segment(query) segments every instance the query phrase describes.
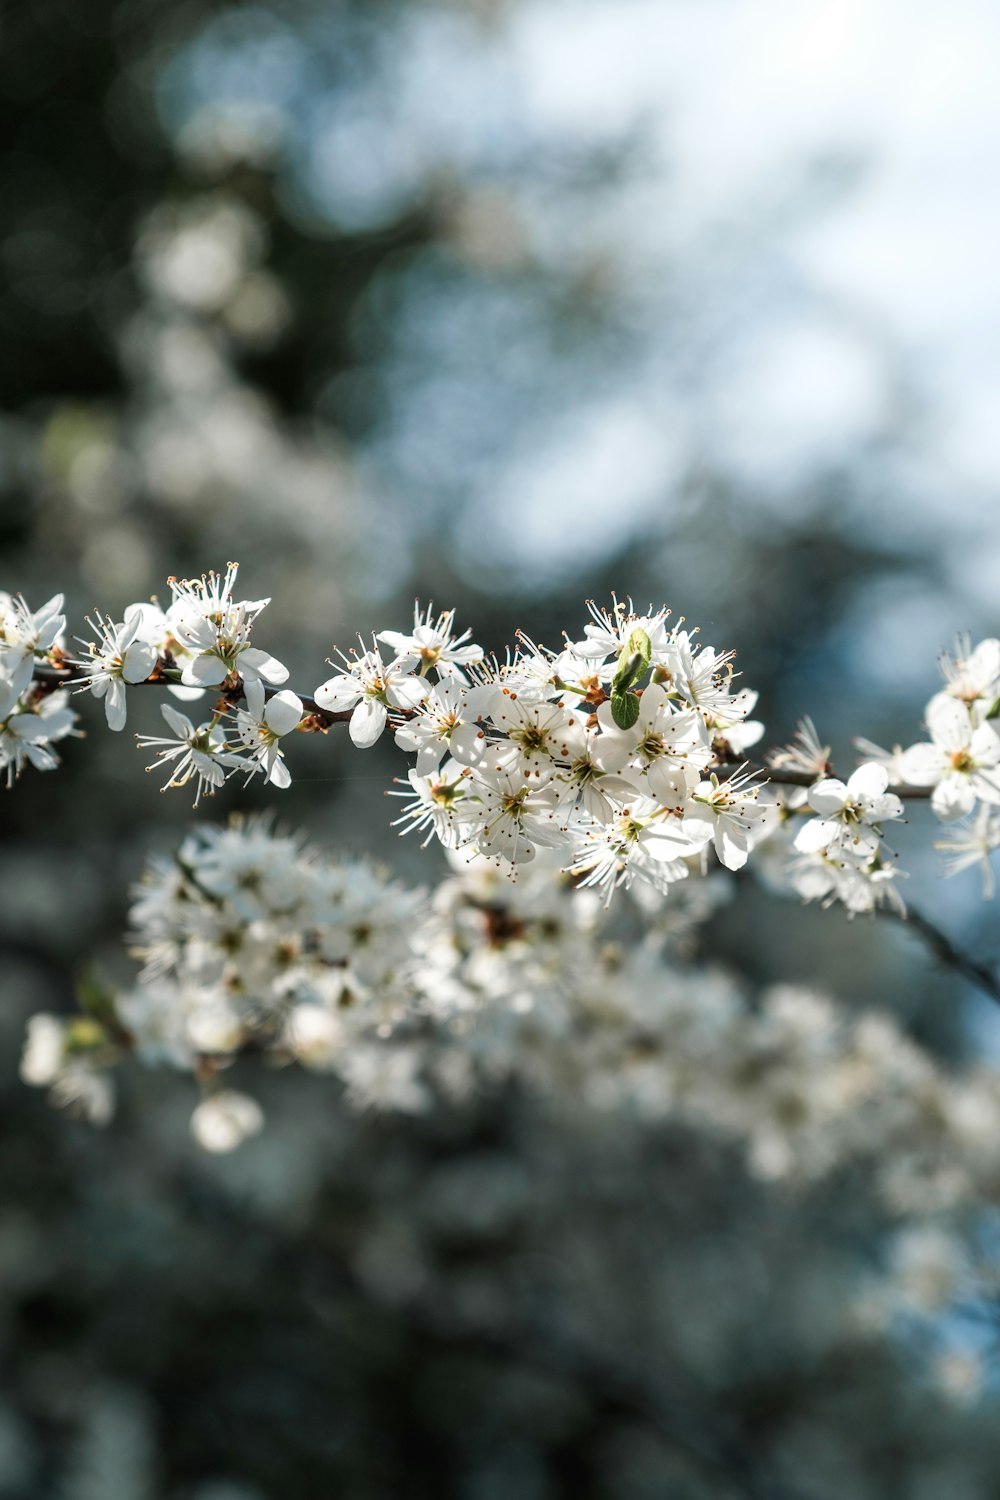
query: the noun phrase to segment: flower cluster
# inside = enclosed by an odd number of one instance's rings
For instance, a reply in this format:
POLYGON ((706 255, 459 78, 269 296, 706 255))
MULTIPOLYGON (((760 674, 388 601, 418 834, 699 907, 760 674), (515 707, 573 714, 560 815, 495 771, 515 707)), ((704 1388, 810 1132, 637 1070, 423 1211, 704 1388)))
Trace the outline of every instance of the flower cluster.
POLYGON ((294 692, 266 687, 287 681, 288 670, 281 662, 250 642, 253 623, 270 600, 238 600, 233 597, 239 566, 230 562, 224 575, 212 572, 194 580, 169 580, 173 599, 166 611, 154 603, 135 603, 125 610, 121 623, 96 614, 92 622, 99 639, 85 643, 88 652, 82 661, 83 687, 104 700, 108 727, 119 731, 126 723, 126 685, 162 681, 174 695, 189 702, 202 698, 207 688, 223 692, 209 716, 196 723, 166 703, 161 710, 170 734, 162 736, 137 736, 139 746, 157 752, 149 769, 169 772, 164 789, 195 784, 195 805, 203 793, 212 793, 232 772, 262 773, 271 784, 285 788, 291 780, 279 742, 303 720, 303 704, 294 692), (246 707, 233 711, 225 690, 243 695, 246 707))
POLYGON ((845 783, 830 774, 829 747, 821 745, 812 720, 804 719, 793 744, 771 754, 768 761, 778 776, 799 776, 805 785, 774 784, 767 790, 775 803, 781 832, 764 863, 779 887, 789 887, 807 901, 841 902, 849 914, 872 911, 881 904, 890 904, 903 915, 906 911, 896 884, 901 872, 885 852, 883 824, 903 817, 901 798, 889 789, 889 769, 877 759, 866 759, 845 783))
POLYGON ((988 638, 973 648, 969 640, 960 641, 954 656, 943 655, 940 662, 946 686, 931 698, 924 713, 929 739, 894 754, 901 780, 930 790, 930 805, 938 818, 954 826, 936 846, 950 855, 948 874, 979 864, 982 870, 985 896, 993 896, 994 881, 989 858, 1000 845, 1000 639, 988 638))
POLYGON ((523 636, 501 661, 456 629, 454 610, 416 609, 410 629, 381 631, 359 650, 338 654, 333 673, 306 699, 286 687, 288 668, 252 641, 253 625, 270 600, 235 598, 238 566, 230 563, 224 572, 170 582, 171 602, 134 602, 119 620, 96 611, 82 657, 70 662, 64 651, 61 595, 33 614, 22 599, 0 594, 0 762, 9 784, 26 764, 49 770, 57 763, 51 745, 76 729, 64 689, 67 682, 103 700, 110 729, 125 727, 128 687, 153 684, 190 703, 211 695, 209 711, 194 718, 168 703, 162 707, 167 733, 137 736, 170 788, 194 785, 195 803, 241 771, 283 789, 291 780, 283 743, 294 730, 321 731, 342 720, 354 745, 368 749, 388 730, 413 764, 396 795, 405 799, 395 826, 471 856, 485 856, 513 876, 540 857, 609 903, 617 889, 643 885, 661 895, 716 862, 735 872, 764 844, 757 868, 808 900, 839 901, 852 914, 889 904, 904 913, 897 865, 885 848, 884 827, 902 817, 902 796, 926 797, 937 816, 956 825, 942 843, 950 872, 981 864, 987 893, 993 893, 989 857, 1000 842, 1000 640, 988 640, 943 659, 945 686, 926 707, 929 740, 890 752, 858 739, 864 763, 845 781, 836 777, 811 721, 805 719, 794 744, 768 756, 766 770, 743 759, 764 733, 753 717, 757 694, 736 684, 732 652, 715 650, 662 608, 641 614, 615 599, 608 610, 593 606, 581 633, 555 652, 523 636))
POLYGON ((65 619, 62 594, 53 597, 35 613, 22 597, 0 592, 0 774, 4 774, 8 788, 28 763, 38 770, 51 770, 59 763, 51 746, 75 732, 76 720, 64 691, 49 691, 35 680, 36 666, 43 664, 59 669, 63 661, 65 619))
MULTIPOLYGON (((34 1017, 21 1070, 27 1082, 49 1087, 55 1101, 103 1123, 113 1110, 111 1068, 128 1056, 190 1072, 202 1094, 191 1123, 197 1140, 210 1151, 229 1150, 262 1127, 258 1101, 225 1081, 232 1064, 249 1052, 337 1078, 349 1106, 419 1113, 441 1100, 479 1096, 513 1079, 544 1108, 618 1113, 623 1122, 673 1121, 741 1147, 758 1179, 813 1183, 863 1162, 886 1215, 901 1222, 1000 1198, 994 1143, 1000 1126, 1000 1077, 985 1067, 951 1077, 883 1015, 848 1015, 828 999, 791 986, 769 989, 754 1003, 737 982, 717 969, 689 965, 678 954, 678 912, 668 925, 644 912, 641 933, 629 932, 624 908, 614 928, 601 900, 539 864, 513 884, 488 859, 453 857, 454 872, 430 898, 362 862, 333 863, 259 818, 189 835, 174 859, 153 861, 131 907, 134 951, 145 965, 135 987, 116 997, 90 986, 80 1018, 34 1017)), ((691 886, 712 896, 687 908, 688 925, 702 921, 725 894, 716 881, 691 886)))
POLYGON ((292 837, 274 833, 265 821, 250 820, 225 828, 203 827, 187 838, 172 861, 154 861, 136 893, 131 913, 134 952, 145 962, 138 985, 123 996, 86 996, 89 1014, 82 1022, 35 1016, 30 1030, 23 1072, 27 1081, 51 1087, 56 1102, 70 1104, 100 1122, 112 1112, 108 1069, 130 1052, 149 1064, 167 1064, 192 1072, 205 1094, 194 1121, 197 1137, 210 1149, 228 1149, 253 1130, 258 1107, 219 1085, 220 1073, 237 1055, 250 1049, 337 1070, 363 1099, 378 1097, 378 1082, 367 1080, 366 1047, 389 1038, 411 1010, 414 956, 410 935, 426 904, 422 893, 402 889, 366 864, 329 865, 292 837))
POLYGON ((385 631, 377 638, 397 653, 388 663, 376 648, 349 659, 316 692, 316 702, 330 711, 351 709, 350 736, 360 746, 372 745, 391 721, 398 747, 416 757, 399 825, 437 837, 449 849, 485 855, 512 872, 545 851, 586 886, 597 887, 608 901, 615 889, 642 878, 660 891, 704 866, 708 845, 729 870, 743 867, 753 846, 767 832, 769 815, 755 778, 745 774, 714 775, 711 767, 731 760, 761 736, 764 726, 748 720, 757 695, 734 688, 731 654, 698 644, 695 633, 668 624, 667 610, 639 616, 617 601, 609 612, 593 607, 582 637, 555 654, 527 640, 503 662, 484 660, 482 649, 453 633, 453 613, 417 615, 411 635, 385 631))

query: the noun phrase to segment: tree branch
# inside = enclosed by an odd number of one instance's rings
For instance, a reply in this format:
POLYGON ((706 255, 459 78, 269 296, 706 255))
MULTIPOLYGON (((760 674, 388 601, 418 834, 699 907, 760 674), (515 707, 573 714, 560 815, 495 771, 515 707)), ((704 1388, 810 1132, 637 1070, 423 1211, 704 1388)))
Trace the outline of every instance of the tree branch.
MULTIPOLYGON (((822 777, 813 773, 761 766, 745 761, 731 761, 709 768, 722 780, 730 779, 738 770, 764 777, 772 784, 785 785, 807 788, 816 784, 822 777)), ((932 796, 934 786, 915 786, 903 783, 888 785, 887 791, 902 799, 925 800, 932 796)), ((830 776, 834 775, 832 768, 824 774, 830 776)))
MULTIPOLYGON (((86 678, 75 668, 36 667, 33 679, 45 694, 71 686, 86 687, 86 678)), ((335 724, 349 722, 353 710, 331 711, 322 708, 311 696, 297 693, 305 711, 316 722, 315 727, 323 730, 335 724)), ((163 688, 182 685, 165 674, 172 669, 168 663, 165 668, 161 660, 153 675, 129 687, 154 687, 163 688)), ((242 680, 231 686, 224 684, 204 690, 233 703, 245 697, 242 680)), ((269 700, 284 689, 264 685, 265 700, 269 700)))
MULTIPOLYGON (((746 761, 730 761, 717 764, 709 769, 721 780, 727 780, 740 770, 766 778, 770 783, 808 788, 821 778, 809 773, 758 766, 746 761)), ((76 668, 35 667, 34 680, 43 692, 51 692, 68 686, 86 684, 76 668)), ((296 693, 317 728, 323 730, 350 720, 353 710, 331 711, 323 709, 312 696, 296 693)), ((165 667, 161 660, 151 677, 130 686, 141 687, 167 687, 178 684, 165 674, 172 669, 169 661, 165 667)), ((903 799, 928 799, 934 787, 921 787, 904 784, 891 784, 887 790, 903 799)), ((245 696, 241 681, 231 686, 220 685, 215 691, 217 697, 236 702, 245 696)), ((269 700, 283 689, 264 685, 265 699, 269 700)))
POLYGON ((911 908, 904 914, 891 907, 877 907, 877 916, 893 921, 918 933, 930 951, 941 964, 951 969, 990 997, 995 1003, 1000 1004, 1000 978, 992 966, 971 958, 959 950, 950 938, 923 914, 911 908))

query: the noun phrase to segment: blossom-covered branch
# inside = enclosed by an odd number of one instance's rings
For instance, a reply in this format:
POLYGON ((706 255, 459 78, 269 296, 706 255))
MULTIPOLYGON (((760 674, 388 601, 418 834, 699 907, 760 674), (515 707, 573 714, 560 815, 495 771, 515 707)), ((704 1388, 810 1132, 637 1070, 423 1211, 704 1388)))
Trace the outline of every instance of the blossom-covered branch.
POLYGON ((806 899, 841 902, 853 914, 889 904, 902 911, 898 868, 886 850, 884 828, 902 815, 902 797, 927 798, 938 818, 957 825, 946 847, 954 870, 987 859, 1000 842, 1000 757, 1000 641, 987 641, 945 660, 945 687, 927 705, 928 740, 891 752, 858 740, 864 762, 845 782, 833 776, 828 751, 806 719, 794 743, 755 768, 744 757, 765 733, 754 712, 758 695, 736 681, 732 652, 707 645, 663 608, 640 614, 616 600, 608 610, 591 605, 588 622, 553 652, 523 635, 503 659, 491 658, 455 626, 454 611, 417 610, 410 629, 382 631, 359 649, 336 652, 332 673, 310 695, 290 690, 286 666, 252 640, 268 598, 237 599, 238 568, 231 563, 224 572, 170 582, 171 602, 135 602, 118 621, 97 611, 77 657, 66 651, 61 595, 33 613, 23 599, 0 595, 0 758, 10 782, 27 764, 48 771, 57 764, 54 744, 77 731, 69 691, 87 691, 103 701, 109 729, 124 728, 130 688, 159 685, 185 705, 163 704, 164 734, 138 736, 168 788, 193 785, 196 802, 233 775, 261 776, 280 789, 292 779, 286 755, 292 732, 322 731, 343 722, 355 747, 368 748, 388 729, 413 763, 397 794, 404 799, 397 826, 471 855, 485 855, 512 875, 542 854, 609 903, 617 889, 643 883, 661 894, 717 863, 739 871, 762 845, 761 864, 806 899))

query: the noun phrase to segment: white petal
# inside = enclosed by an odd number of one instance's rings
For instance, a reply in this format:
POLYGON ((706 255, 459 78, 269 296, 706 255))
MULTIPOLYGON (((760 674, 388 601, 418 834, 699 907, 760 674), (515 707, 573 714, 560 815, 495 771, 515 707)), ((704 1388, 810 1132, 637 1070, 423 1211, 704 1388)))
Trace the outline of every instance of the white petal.
POLYGON ((941 819, 950 820, 959 818, 972 811, 976 798, 970 778, 960 774, 949 774, 944 777, 935 788, 931 800, 932 809, 941 819))
POLYGON ((945 695, 939 695, 929 704, 927 712, 927 723, 934 743, 948 751, 954 753, 968 747, 972 732, 972 725, 967 708, 960 702, 945 695))
POLYGON ((268 781, 277 788, 284 789, 291 784, 291 775, 285 762, 280 756, 276 756, 270 770, 268 781))
POLYGON ((347 674, 339 674, 320 685, 316 690, 314 696, 317 703, 325 710, 332 712, 344 711, 354 706, 362 695, 363 690, 357 679, 347 674))
POLYGON ((831 845, 843 834, 843 824, 835 820, 817 817, 807 820, 798 831, 794 840, 794 847, 803 852, 816 852, 831 845))
POLYGON ((690 790, 693 790, 692 781, 697 784, 697 772, 692 769, 689 778, 684 767, 676 764, 670 765, 659 759, 649 766, 644 778, 652 795, 662 805, 669 808, 677 808, 683 806, 690 790))
POLYGON ((932 786, 946 773, 948 766, 948 759, 937 745, 926 742, 921 742, 906 749, 900 757, 899 764, 900 773, 905 783, 911 786, 932 786))
POLYGON ((840 812, 849 796, 848 788, 840 779, 828 778, 816 783, 809 788, 808 799, 811 806, 824 817, 831 817, 840 812))
POLYGON ((378 740, 384 730, 387 719, 387 712, 385 706, 376 700, 367 700, 358 704, 353 713, 349 725, 349 732, 352 742, 359 748, 368 748, 378 740))
POLYGON ((162 704, 161 709, 161 714, 171 729, 181 738, 187 739, 193 732, 193 726, 190 720, 167 704, 162 704))
POLYGON ((227 675, 227 667, 219 656, 212 654, 204 654, 197 657, 184 668, 183 681, 188 685, 215 686, 221 684, 227 675))
POLYGON ((394 706, 402 708, 416 708, 429 693, 429 685, 424 679, 408 676, 397 676, 392 679, 387 688, 387 696, 394 706))
POLYGON ((238 664, 242 675, 256 674, 272 685, 288 681, 289 669, 281 662, 261 649, 250 647, 239 653, 238 664))
POLYGON ((110 730, 121 731, 125 726, 127 714, 125 686, 118 678, 108 679, 108 687, 105 699, 105 708, 107 723, 110 730))
POLYGON ((408 652, 415 637, 399 632, 386 630, 377 633, 376 639, 389 645, 400 657, 408 652))
POLYGON ((244 679, 243 687, 247 705, 247 710, 251 719, 259 722, 263 719, 265 712, 265 697, 263 685, 258 678, 244 679))
POLYGON ((140 640, 134 640, 128 647, 123 658, 122 674, 126 682, 133 684, 147 680, 157 660, 157 651, 151 644, 140 640))
POLYGON ((729 820, 723 817, 719 821, 719 826, 716 833, 715 846, 719 858, 725 867, 733 871, 741 869, 748 861, 748 848, 746 835, 731 825, 729 820))
POLYGON ((268 726, 275 734, 282 736, 294 730, 302 716, 302 704, 297 695, 289 690, 285 690, 271 697, 264 713, 264 719, 268 726))
POLYGON ((903 805, 899 797, 891 793, 888 793, 873 799, 866 805, 866 815, 870 821, 879 822, 884 820, 897 818, 903 816, 903 805))
POLYGON ((886 767, 875 762, 867 762, 853 772, 847 784, 847 792, 851 800, 872 799, 879 797, 886 791, 889 783, 889 775, 886 767))

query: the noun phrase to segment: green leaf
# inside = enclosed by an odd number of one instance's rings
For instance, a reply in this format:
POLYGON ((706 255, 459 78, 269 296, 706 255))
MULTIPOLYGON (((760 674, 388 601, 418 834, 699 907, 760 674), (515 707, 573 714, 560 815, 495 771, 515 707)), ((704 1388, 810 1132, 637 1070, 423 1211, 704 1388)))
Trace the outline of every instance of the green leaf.
POLYGON ((639 654, 642 658, 642 671, 644 672, 648 669, 651 659, 651 642, 647 632, 640 628, 635 628, 631 633, 624 649, 631 655, 639 654))
POLYGON ((617 727, 624 730, 631 728, 636 722, 638 718, 640 705, 637 697, 632 691, 618 692, 613 691, 611 698, 612 717, 617 727))
POLYGON ((612 716, 616 725, 622 729, 632 728, 639 716, 639 704, 637 696, 632 690, 638 685, 649 669, 651 658, 651 643, 647 633, 639 628, 635 628, 622 647, 611 691, 612 716))
POLYGON ((637 685, 649 668, 651 657, 651 643, 647 633, 643 629, 635 628, 627 639, 619 656, 616 674, 612 686, 612 696, 624 694, 637 685))

